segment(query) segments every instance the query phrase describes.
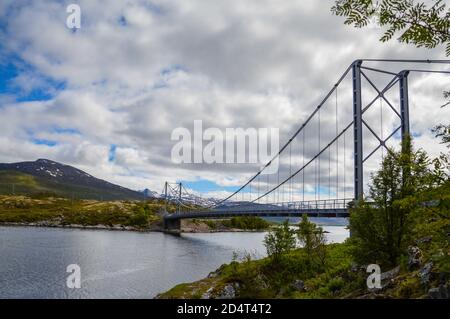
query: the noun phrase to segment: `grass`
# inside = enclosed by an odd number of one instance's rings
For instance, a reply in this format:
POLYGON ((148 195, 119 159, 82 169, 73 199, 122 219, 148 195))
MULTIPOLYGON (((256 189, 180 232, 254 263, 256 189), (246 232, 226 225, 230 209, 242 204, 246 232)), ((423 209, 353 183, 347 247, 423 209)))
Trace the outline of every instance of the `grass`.
POLYGON ((208 278, 192 283, 178 285, 160 296, 163 298, 197 298, 199 290, 203 292, 210 289, 219 293, 221 287, 231 283, 238 283, 240 288, 238 298, 328 298, 338 296, 365 285, 363 278, 355 280, 360 274, 355 274, 352 279, 344 275, 351 267, 351 259, 349 255, 349 247, 345 244, 332 244, 327 246, 329 256, 325 270, 315 270, 307 265, 307 257, 304 250, 300 248, 293 251, 286 255, 275 264, 270 258, 266 258, 258 260, 252 260, 250 256, 245 256, 240 261, 235 260, 229 264, 221 266, 216 277, 208 278), (309 291, 299 292, 291 285, 297 280, 303 280, 309 291), (351 279, 352 285, 348 283, 347 279, 351 279))
MULTIPOLYGON (((271 257, 253 261, 249 256, 222 266, 215 272, 218 275, 192 283, 179 285, 161 295, 160 298, 198 298, 207 290, 212 291, 211 295, 220 294, 221 287, 230 284, 238 284, 239 289, 235 298, 283 298, 306 299, 341 298, 364 298, 373 294, 368 289, 366 284, 367 276, 365 266, 355 264, 352 255, 352 242, 326 245, 327 255, 324 266, 310 265, 306 252, 302 248, 294 249, 275 262, 271 257), (298 280, 303 281, 305 290, 298 290, 294 284, 298 280)), ((435 207, 421 207, 411 216, 413 225, 411 234, 413 243, 430 236, 430 240, 418 244, 423 254, 422 266, 431 260, 433 264, 433 276, 428 284, 424 285, 420 282, 419 269, 409 271, 404 262, 400 263, 400 271, 378 295, 387 298, 426 298, 428 287, 437 287, 442 280, 448 283, 450 276, 450 242, 447 237, 450 232, 450 215, 448 195, 435 207)), ((383 272, 390 270, 382 268, 383 272)))
POLYGON ((71 184, 58 182, 57 180, 49 179, 38 176, 34 176, 21 172, 10 170, 0 170, 0 194, 9 195, 38 196, 41 194, 53 194, 58 197, 62 197, 80 199, 107 200, 113 200, 126 198, 128 199, 141 200, 140 194, 130 191, 114 189, 110 189, 106 190, 91 186, 71 184))
POLYGON ((158 201, 106 201, 84 200, 75 200, 51 197, 35 198, 23 196, 14 196, 0 195, 0 223, 33 223, 45 221, 54 224, 64 225, 75 224, 86 226, 104 225, 109 226, 118 225, 144 228, 160 220, 160 218, 157 214, 164 204, 158 201))

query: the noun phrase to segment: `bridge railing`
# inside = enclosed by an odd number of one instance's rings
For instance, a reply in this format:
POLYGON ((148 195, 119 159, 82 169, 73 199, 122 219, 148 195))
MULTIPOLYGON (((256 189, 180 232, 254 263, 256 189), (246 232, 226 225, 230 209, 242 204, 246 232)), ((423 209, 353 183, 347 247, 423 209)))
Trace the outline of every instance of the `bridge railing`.
POLYGON ((272 203, 263 204, 247 203, 233 205, 214 209, 214 211, 253 211, 258 210, 263 211, 286 210, 305 210, 312 209, 316 210, 323 209, 347 209, 350 203, 354 202, 354 198, 347 198, 345 199, 331 199, 321 200, 299 201, 272 203))
POLYGON ((354 202, 354 198, 348 198, 344 199, 333 199, 317 200, 305 201, 283 202, 274 204, 284 209, 300 209, 298 210, 307 209, 343 209, 347 208, 350 203, 354 202))

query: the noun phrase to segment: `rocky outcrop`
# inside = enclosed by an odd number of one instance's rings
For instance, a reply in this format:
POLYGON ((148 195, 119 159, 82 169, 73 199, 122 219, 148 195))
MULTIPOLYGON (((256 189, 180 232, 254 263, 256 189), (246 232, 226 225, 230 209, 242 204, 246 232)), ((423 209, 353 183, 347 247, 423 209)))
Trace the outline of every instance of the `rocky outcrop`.
POLYGON ((305 285, 303 281, 301 280, 295 280, 292 284, 292 286, 295 290, 300 291, 300 292, 305 291, 305 285))
POLYGON ((421 282, 423 286, 427 287, 428 286, 430 281, 430 277, 432 273, 433 264, 432 262, 428 262, 422 267, 418 273, 421 282))
POLYGON ((442 284, 438 287, 429 289, 428 292, 428 297, 431 299, 450 299, 450 284, 444 285, 442 284))
POLYGON ((201 299, 232 299, 236 298, 238 289, 239 289, 239 284, 237 283, 229 283, 224 286, 220 288, 217 289, 216 287, 210 287, 201 297, 201 299))
POLYGON ((219 299, 234 299, 236 296, 236 291, 239 286, 239 284, 235 283, 237 284, 227 284, 227 285, 223 287, 222 291, 218 294, 216 298, 219 299))
POLYGON ((409 246, 408 249, 408 268, 409 270, 413 270, 419 268, 421 264, 422 254, 421 250, 416 246, 409 246))
POLYGON ((416 244, 418 245, 422 244, 426 244, 430 243, 433 237, 431 236, 426 236, 416 240, 416 244))
POLYGON ((388 271, 381 274, 381 282, 382 288, 385 288, 392 284, 395 277, 399 274, 400 270, 400 266, 398 266, 388 271))

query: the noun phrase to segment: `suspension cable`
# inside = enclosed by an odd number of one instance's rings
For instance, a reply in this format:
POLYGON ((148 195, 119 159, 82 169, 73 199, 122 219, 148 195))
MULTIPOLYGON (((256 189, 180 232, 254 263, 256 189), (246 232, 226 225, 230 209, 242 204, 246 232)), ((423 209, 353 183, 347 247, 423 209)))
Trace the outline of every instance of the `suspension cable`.
MULTIPOLYGON (((305 162, 305 134, 306 130, 301 134, 303 134, 302 139, 303 137, 302 146, 302 166, 304 166, 305 162)), ((306 200, 305 199, 305 171, 303 171, 302 174, 302 201, 306 200)))
POLYGON ((330 200, 331 198, 331 148, 332 147, 328 148, 328 159, 329 157, 328 166, 328 184, 328 196, 330 200))
POLYGON ((260 190, 260 176, 258 176, 257 181, 257 194, 259 198, 260 190))
MULTIPOLYGON (((289 150, 289 176, 293 175, 292 174, 292 143, 290 143, 289 150)), ((290 179, 290 184, 289 197, 289 201, 292 202, 292 179, 290 179)))
POLYGON ((288 145, 306 126, 312 119, 318 111, 328 99, 334 91, 343 80, 346 76, 352 67, 350 64, 347 68, 337 81, 332 88, 321 101, 314 110, 308 117, 305 122, 301 125, 291 138, 287 141, 274 157, 268 162, 249 180, 237 190, 228 196, 217 203, 209 207, 209 208, 217 206, 226 201, 235 195, 243 189, 247 184, 251 182, 264 171, 267 167, 271 165, 274 160, 278 158, 281 153, 285 150, 288 145))
POLYGON ((344 148, 344 152, 343 165, 344 165, 343 176, 344 182, 343 180, 344 188, 344 198, 346 198, 346 134, 344 134, 343 139, 344 148))
MULTIPOLYGON (((272 164, 272 161, 279 157, 280 155, 285 149, 292 141, 306 126, 311 120, 317 112, 319 112, 324 103, 326 102, 332 93, 336 90, 338 86, 348 73, 352 66, 351 64, 342 75, 332 89, 328 93, 306 120, 299 128, 295 133, 284 145, 272 159, 256 174, 242 186, 240 188, 224 199, 211 206, 217 206, 229 199, 235 195, 242 190, 250 183, 262 173, 262 171, 272 164)), ((404 60, 396 59, 362 59, 359 61, 376 62, 392 62, 415 63, 450 63, 450 60, 412 60, 402 59, 404 60)), ((382 92, 386 91, 395 84, 398 79, 394 78, 386 88, 382 92)), ((374 101, 373 101, 363 109, 362 114, 372 105, 374 101)), ((319 168, 320 166, 320 156, 322 152, 313 158, 315 160, 318 156, 319 168)), ((428 70, 411 70, 418 72, 428 72, 428 70)), ((318 181, 319 189, 320 187, 320 175, 318 181)), ((346 157, 344 153, 344 162, 346 157)), ((320 190, 318 195, 320 199, 320 190)), ((346 170, 344 166, 344 174, 346 170)), ((344 176, 344 184, 346 182, 344 176)), ((269 183, 268 184, 268 189, 270 188, 269 183)), ((344 143, 345 141, 345 134, 344 135, 344 143)), ((278 186, 274 189, 278 189, 279 184, 278 186)), ((268 190, 268 194, 269 193, 272 192, 268 190)), ((292 178, 291 175, 288 179, 292 178)), ((430 72, 434 72, 431 69, 430 72)), ((319 139, 320 137, 320 131, 319 133, 319 139)), ((258 196, 258 199, 262 196, 258 196)), ((343 132, 345 133, 346 128, 343 132)), ((294 172, 294 177, 296 174, 294 172)), ((261 195, 265 196, 266 194, 261 195)), ((303 171, 303 167, 301 170, 303 171)), ((345 152, 345 146, 344 149, 345 152)))
MULTIPOLYGON (((383 142, 384 139, 383 138, 383 101, 381 97, 380 100, 380 138, 383 142)), ((384 160, 384 147, 382 144, 381 151, 382 160, 384 160)))
MULTIPOLYGON (((279 165, 277 172, 277 184, 279 184, 279 180, 280 168, 280 162, 279 165)), ((278 191, 277 194, 277 202, 279 202, 280 196, 280 191, 278 191)), ((282 195, 282 201, 284 198, 283 193, 282 195)))
MULTIPOLYGON (((317 191, 318 195, 317 197, 320 202, 320 176, 321 162, 320 155, 319 155, 318 159, 317 182, 318 187, 317 191)), ((319 108, 318 117, 318 151, 320 151, 321 141, 321 111, 319 108)))
MULTIPOLYGON (((339 138, 336 142, 336 189, 335 194, 336 192, 336 198, 339 198, 339 151, 339 138)), ((339 130, 338 115, 338 87, 335 92, 335 99, 336 97, 335 104, 335 108, 336 126, 336 130, 335 134, 337 135, 339 130)))

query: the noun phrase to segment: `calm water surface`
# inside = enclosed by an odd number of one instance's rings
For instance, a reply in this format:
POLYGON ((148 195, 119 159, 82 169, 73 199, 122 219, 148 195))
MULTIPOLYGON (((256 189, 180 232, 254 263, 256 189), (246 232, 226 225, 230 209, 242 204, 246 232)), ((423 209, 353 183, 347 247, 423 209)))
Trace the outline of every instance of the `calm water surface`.
MULTIPOLYGON (((230 262, 234 251, 241 253, 248 252, 257 257, 263 257, 266 252, 262 243, 265 233, 232 233, 184 234, 180 237, 155 232, 151 233, 92 230, 62 229, 23 227, 0 227, 0 298, 150 298, 169 289, 177 284, 201 279, 224 263, 230 262), (78 264, 81 268, 81 289, 66 288, 66 267, 70 264, 78 264)), ((349 236, 344 226, 324 226, 330 242, 341 242, 349 236)))

